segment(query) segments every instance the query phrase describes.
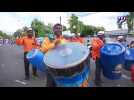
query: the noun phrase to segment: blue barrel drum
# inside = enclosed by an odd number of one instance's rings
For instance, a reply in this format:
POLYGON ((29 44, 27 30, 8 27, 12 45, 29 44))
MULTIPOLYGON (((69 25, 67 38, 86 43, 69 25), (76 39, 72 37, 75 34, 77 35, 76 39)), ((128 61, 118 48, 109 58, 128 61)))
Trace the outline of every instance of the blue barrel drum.
POLYGON ((134 63, 134 48, 128 48, 125 53, 125 64, 124 68, 129 71, 130 71, 132 66, 134 63))
POLYGON ((42 52, 37 49, 34 49, 28 53, 27 56, 28 61, 34 66, 32 67, 36 67, 38 70, 42 71, 45 71, 45 65, 43 61, 44 55, 42 52))
POLYGON ((116 80, 114 79, 119 79, 121 78, 122 70, 125 60, 124 61, 125 47, 123 45, 116 43, 107 43, 109 44, 105 44, 101 49, 101 59, 100 57, 101 64, 103 71, 103 75, 109 79, 116 80))
POLYGON ((90 68, 87 60, 89 53, 89 49, 85 46, 82 45, 78 43, 67 43, 63 45, 60 45, 54 49, 47 52, 45 55, 44 61, 48 68, 48 70, 51 74, 57 87, 92 87, 93 85, 92 76, 91 78, 90 68))

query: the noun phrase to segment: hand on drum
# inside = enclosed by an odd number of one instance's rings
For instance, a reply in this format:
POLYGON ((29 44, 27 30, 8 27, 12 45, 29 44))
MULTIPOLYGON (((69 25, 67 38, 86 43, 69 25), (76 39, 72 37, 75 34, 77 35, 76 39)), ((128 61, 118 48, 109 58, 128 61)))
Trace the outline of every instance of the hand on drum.
POLYGON ((56 39, 58 40, 55 40, 55 45, 56 47, 59 43, 60 45, 60 39, 56 39))

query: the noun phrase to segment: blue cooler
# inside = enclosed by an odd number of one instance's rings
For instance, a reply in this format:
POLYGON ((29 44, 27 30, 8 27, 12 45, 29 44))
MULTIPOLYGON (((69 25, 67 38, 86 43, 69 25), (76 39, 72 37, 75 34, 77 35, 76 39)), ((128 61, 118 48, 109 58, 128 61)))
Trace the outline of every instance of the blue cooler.
POLYGON ((124 68, 129 71, 131 70, 131 67, 134 63, 134 48, 128 48, 125 53, 125 64, 124 68))
POLYGON ((118 43, 107 43, 109 44, 105 44, 101 49, 101 57, 100 59, 103 71, 104 76, 108 78, 108 79, 112 79, 112 80, 116 79, 120 79, 121 78, 122 68, 124 64, 125 60, 124 57, 125 51, 125 47, 122 45, 118 43))
POLYGON ((43 61, 44 55, 42 52, 37 49, 34 49, 27 54, 27 58, 29 61, 33 66, 34 68, 35 66, 38 70, 42 71, 45 71, 45 65, 43 61))

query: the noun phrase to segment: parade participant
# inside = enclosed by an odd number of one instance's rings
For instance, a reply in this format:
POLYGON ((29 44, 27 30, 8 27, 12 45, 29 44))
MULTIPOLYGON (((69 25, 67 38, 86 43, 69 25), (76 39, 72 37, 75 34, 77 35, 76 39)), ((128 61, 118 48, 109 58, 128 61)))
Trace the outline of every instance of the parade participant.
POLYGON ((48 37, 45 37, 40 49, 41 51, 45 53, 49 50, 55 48, 56 46, 64 41, 65 42, 67 42, 63 36, 62 35, 62 25, 60 24, 56 24, 55 26, 54 24, 53 31, 55 33, 49 34, 48 33, 48 37))
POLYGON ((0 40, 0 47, 3 43, 2 44, 3 40, 1 38, 0 40))
POLYGON ((80 37, 80 33, 75 33, 75 37, 72 37, 71 42, 77 42, 83 44, 84 44, 84 38, 80 37))
POLYGON ((134 48, 134 41, 131 41, 129 48, 130 46, 130 48, 134 48))
POLYGON ((123 45, 123 47, 124 45, 126 49, 127 45, 126 41, 123 36, 118 36, 117 39, 117 41, 123 45))
MULTIPOLYGON (((29 64, 30 66, 29 62, 26 57, 27 53, 33 49, 34 48, 36 48, 36 41, 34 36, 33 38, 33 33, 32 28, 28 28, 27 32, 27 36, 25 36, 21 38, 17 38, 16 40, 16 44, 18 45, 22 45, 24 49, 24 59, 25 73, 25 79, 28 80, 29 80, 30 77, 29 72, 29 64)), ((33 71, 33 76, 36 77, 37 77, 36 68, 34 67, 32 67, 33 71)))
POLYGON ((95 83, 97 86, 101 86, 101 70, 100 55, 100 50, 104 44, 105 42, 104 37, 104 33, 102 32, 98 32, 97 37, 94 37, 91 41, 91 56, 93 60, 94 60, 96 65, 95 76, 95 83))
MULTIPOLYGON (((60 24, 55 24, 53 28, 53 33, 52 34, 48 34, 48 37, 45 37, 43 43, 42 42, 40 50, 45 53, 51 49, 53 49, 59 44, 65 42, 67 42, 63 36, 62 35, 62 25, 60 24)), ((50 87, 55 86, 55 84, 54 80, 51 75, 48 71, 46 71, 47 79, 47 86, 50 87)))

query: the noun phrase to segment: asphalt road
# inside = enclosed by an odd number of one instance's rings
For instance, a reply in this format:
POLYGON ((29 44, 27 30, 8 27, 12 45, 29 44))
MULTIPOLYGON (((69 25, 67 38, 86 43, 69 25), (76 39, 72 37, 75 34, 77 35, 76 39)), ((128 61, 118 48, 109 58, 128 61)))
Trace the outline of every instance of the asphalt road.
POLYGON ((19 47, 15 45, 14 46, 6 45, 4 46, 0 46, 0 87, 44 87, 46 86, 46 82, 45 73, 41 72, 38 72, 39 77, 37 78, 32 78, 32 75, 30 81, 25 81, 24 78, 24 70, 23 55, 23 51, 22 47, 19 47))
MULTIPOLYGON (((25 81, 24 78, 24 72, 23 55, 23 48, 15 45, 14 46, 6 45, 4 46, 0 46, 0 87, 46 87, 46 76, 44 72, 38 72, 39 77, 35 79, 31 77, 29 81, 25 81)), ((110 80, 104 77, 102 73, 102 80, 105 82, 101 85, 104 87, 134 87, 134 83, 131 82, 130 77, 131 76, 129 71, 123 70, 123 74, 121 78, 122 79, 116 80, 110 80)), ((95 67, 94 60, 93 62, 91 58, 90 66, 91 70, 91 74, 94 80, 95 67)))

